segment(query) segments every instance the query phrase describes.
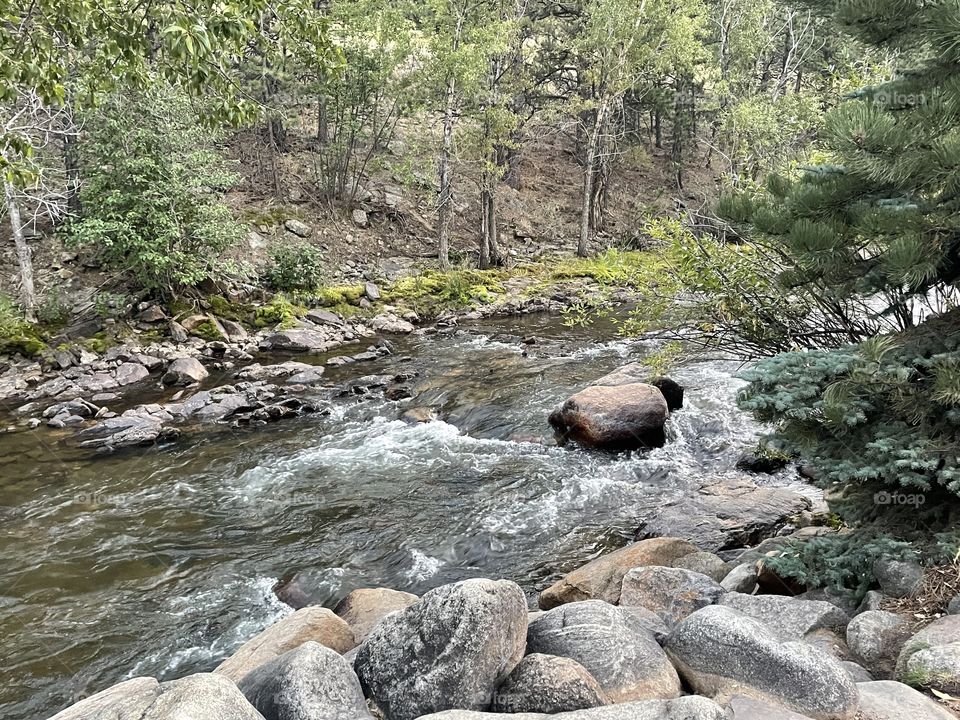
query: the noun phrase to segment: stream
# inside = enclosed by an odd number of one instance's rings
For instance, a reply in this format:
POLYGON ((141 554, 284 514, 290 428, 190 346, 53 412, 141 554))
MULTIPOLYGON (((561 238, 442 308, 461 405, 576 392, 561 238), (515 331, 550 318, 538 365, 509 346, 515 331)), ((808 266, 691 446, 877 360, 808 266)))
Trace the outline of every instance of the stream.
MULTIPOLYGON (((740 475, 733 466, 741 451, 755 444, 762 429, 735 408, 736 366, 716 362, 690 363, 672 375, 686 387, 686 406, 669 420, 667 446, 644 455, 609 456, 553 444, 547 413, 574 391, 603 374, 650 351, 648 343, 620 340, 610 324, 568 329, 557 317, 536 316, 468 324, 448 333, 391 339, 395 354, 374 362, 328 369, 325 377, 335 383, 374 372, 415 372, 415 399, 393 402, 376 395, 335 399, 330 412, 246 430, 214 428, 167 446, 92 458, 66 449, 47 430, 0 436, 0 633, 7 678, 0 686, 0 716, 9 720, 43 720, 69 704, 137 674, 167 679, 210 669, 252 635, 291 610, 274 598, 271 588, 279 578, 298 570, 330 608, 354 587, 385 586, 419 594, 440 585, 478 575, 516 580, 531 597, 565 572, 631 537, 641 513, 679 495, 699 479, 740 475), (411 426, 398 419, 405 408, 426 405, 436 408, 440 420, 411 426)), ((758 482, 793 483, 790 471, 758 482)))

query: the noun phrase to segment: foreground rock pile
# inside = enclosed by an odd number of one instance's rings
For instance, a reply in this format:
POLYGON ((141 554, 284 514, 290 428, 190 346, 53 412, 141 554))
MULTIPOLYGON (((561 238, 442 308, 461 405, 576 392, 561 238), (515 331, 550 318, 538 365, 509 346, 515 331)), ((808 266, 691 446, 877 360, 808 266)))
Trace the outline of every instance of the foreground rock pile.
POLYGON ((729 562, 676 537, 640 541, 582 567, 540 594, 541 611, 529 611, 522 588, 507 580, 473 579, 439 587, 420 597, 383 588, 355 590, 332 611, 318 606, 305 606, 255 636, 212 672, 161 683, 151 678, 134 678, 87 699, 55 716, 55 720, 373 720, 494 720, 507 712, 519 720, 890 720, 948 720, 956 716, 908 683, 949 693, 960 681, 956 652, 960 645, 960 616, 947 615, 918 631, 901 617, 879 610, 854 611, 855 617, 827 600, 757 593, 763 564, 754 549, 729 562))

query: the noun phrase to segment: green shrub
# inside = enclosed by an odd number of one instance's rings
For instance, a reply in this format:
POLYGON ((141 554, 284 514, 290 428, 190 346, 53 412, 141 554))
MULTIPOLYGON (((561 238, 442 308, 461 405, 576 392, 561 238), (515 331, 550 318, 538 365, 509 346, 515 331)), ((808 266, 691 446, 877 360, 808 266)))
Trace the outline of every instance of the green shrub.
POLYGON ((25 320, 19 308, 11 299, 4 295, 0 295, 0 354, 21 354, 28 357, 36 356, 43 352, 47 347, 39 335, 35 326, 25 320))
POLYGON ((283 244, 270 249, 270 261, 265 273, 265 279, 272 289, 286 292, 315 290, 323 283, 325 272, 325 262, 321 251, 307 242, 283 244))
POLYGON ((282 329, 294 325, 299 317, 303 316, 307 312, 306 308, 294 304, 282 294, 278 294, 267 305, 256 308, 254 315, 254 326, 259 327, 277 326, 282 329))
POLYGON ((80 148, 84 181, 81 193, 83 216, 68 230, 71 243, 94 248, 108 265, 122 270, 141 286, 159 294, 169 295, 223 273, 223 264, 217 261, 223 250, 243 237, 243 229, 221 201, 224 191, 237 181, 214 144, 216 138, 199 120, 195 108, 183 97, 161 87, 143 93, 123 92, 108 98, 87 125, 88 130, 80 148))

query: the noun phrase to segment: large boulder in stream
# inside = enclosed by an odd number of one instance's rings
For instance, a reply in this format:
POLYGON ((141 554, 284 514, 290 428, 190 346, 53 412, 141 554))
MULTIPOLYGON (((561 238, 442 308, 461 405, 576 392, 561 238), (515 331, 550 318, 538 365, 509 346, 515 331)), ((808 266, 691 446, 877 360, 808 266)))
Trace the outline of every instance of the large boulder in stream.
POLYGON ((472 579, 434 589, 404 610, 387 615, 370 633, 357 652, 354 665, 365 692, 390 720, 412 720, 426 714, 454 708, 483 711, 490 706, 495 690, 517 666, 524 654, 527 625, 527 608, 524 593, 516 583, 504 580, 472 579))
POLYGON ((50 720, 187 720, 264 720, 263 716, 250 704, 232 681, 217 675, 202 673, 163 683, 152 678, 140 677, 129 680, 89 697, 57 714, 50 720))
POLYGON ((593 385, 571 396, 557 409, 552 412, 548 418, 561 444, 571 441, 586 447, 615 452, 661 447, 665 442, 664 426, 669 414, 668 406, 663 394, 657 387, 645 383, 631 383, 622 385, 593 385))

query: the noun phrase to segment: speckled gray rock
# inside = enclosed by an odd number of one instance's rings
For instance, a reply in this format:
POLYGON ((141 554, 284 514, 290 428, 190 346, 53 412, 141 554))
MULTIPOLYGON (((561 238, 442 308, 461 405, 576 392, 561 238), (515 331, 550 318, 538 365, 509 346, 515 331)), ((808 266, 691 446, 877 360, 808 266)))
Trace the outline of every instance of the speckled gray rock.
POLYGON ((248 673, 238 684, 239 689, 266 720, 363 720, 371 717, 358 679, 349 663, 336 652, 313 641, 309 641, 248 673))
POLYGON ((867 592, 857 609, 856 614, 872 610, 881 610, 884 603, 887 599, 887 597, 878 591, 872 590, 867 592))
POLYGON ((727 593, 718 600, 717 604, 730 607, 768 626, 784 640, 799 640, 812 631, 824 628, 843 634, 849 621, 847 614, 833 604, 823 601, 804 600, 782 595, 748 595, 740 593, 727 593))
POLYGON ((495 713, 454 710, 424 716, 419 720, 730 720, 725 711, 718 705, 707 698, 696 696, 687 696, 674 699, 660 699, 630 702, 589 709, 566 712, 551 715, 536 713, 522 713, 506 715, 495 713))
POLYGON ((733 697, 726 706, 731 720, 808 720, 808 716, 799 714, 778 705, 774 705, 754 698, 739 695, 733 697))
POLYGON ((923 578, 923 570, 917 563, 906 561, 901 561, 882 558, 875 561, 873 567, 873 573, 880 585, 882 592, 892 598, 903 598, 912 596, 918 588, 923 578))
POLYGON ((339 602, 333 611, 351 626, 357 643, 362 642, 383 617, 392 612, 402 610, 418 600, 418 596, 410 593, 384 588, 360 588, 352 591, 339 602))
POLYGON ((134 678, 90 697, 57 714, 50 720, 186 720, 264 720, 263 716, 251 705, 232 682, 218 675, 202 673, 163 683, 150 678, 134 678))
POLYGON ((570 658, 535 653, 526 656, 496 690, 491 708, 494 712, 511 713, 524 713, 528 712, 553 714, 561 712, 602 706, 608 704, 607 698, 596 679, 581 665, 570 658))
POLYGON ((757 589, 759 573, 757 561, 738 564, 720 581, 720 584, 726 591, 747 594, 751 594, 757 589))
POLYGON ((870 682, 874 680, 873 676, 864 668, 860 665, 851 661, 842 661, 841 664, 853 681, 857 683, 870 682))
POLYGON ((903 645, 910 636, 909 624, 899 615, 879 610, 862 612, 852 619, 847 628, 847 643, 853 657, 872 673, 888 677, 893 671, 903 645))
POLYGON ((892 681, 875 681, 857 684, 861 700, 860 711, 862 720, 956 720, 954 715, 920 692, 901 683, 892 681))
POLYGON ((638 606, 646 608, 658 614, 668 625, 672 626, 696 610, 716 602, 726 591, 712 579, 704 574, 681 568, 650 566, 631 569, 624 577, 620 597, 620 606, 638 606))
POLYGON ((679 624, 666 641, 665 648, 680 673, 695 692, 711 697, 724 704, 737 694, 785 706, 798 713, 820 720, 851 720, 857 712, 858 696, 856 687, 838 661, 804 642, 785 642, 765 625, 727 606, 713 605, 697 611, 679 624))
POLYGON ((215 673, 224 675, 234 681, 239 681, 250 671, 311 640, 328 647, 341 654, 353 648, 355 644, 352 631, 348 625, 328 609, 317 606, 308 606, 296 611, 268 627, 245 643, 215 669, 215 673))
POLYGON ((897 660, 896 669, 896 678, 912 685, 922 685, 950 693, 960 692, 960 615, 947 615, 931 623, 912 636, 905 642, 897 660))
POLYGON ((354 665, 365 692, 391 720, 410 720, 429 713, 455 708, 480 710, 489 707, 496 688, 512 671, 523 657, 527 627, 526 599, 518 584, 505 580, 473 579, 433 589, 411 606, 385 617, 372 631, 360 647, 354 665))
POLYGON ((704 551, 699 551, 680 558, 672 564, 674 568, 682 568, 706 575, 718 583, 726 577, 732 567, 717 555, 704 551))
POLYGON ((527 636, 527 651, 572 658, 582 665, 598 681, 611 702, 619 703, 642 699, 677 697, 680 691, 680 683, 676 672, 652 633, 628 608, 619 608, 600 601, 585 601, 563 605, 547 612, 530 625, 527 636))

